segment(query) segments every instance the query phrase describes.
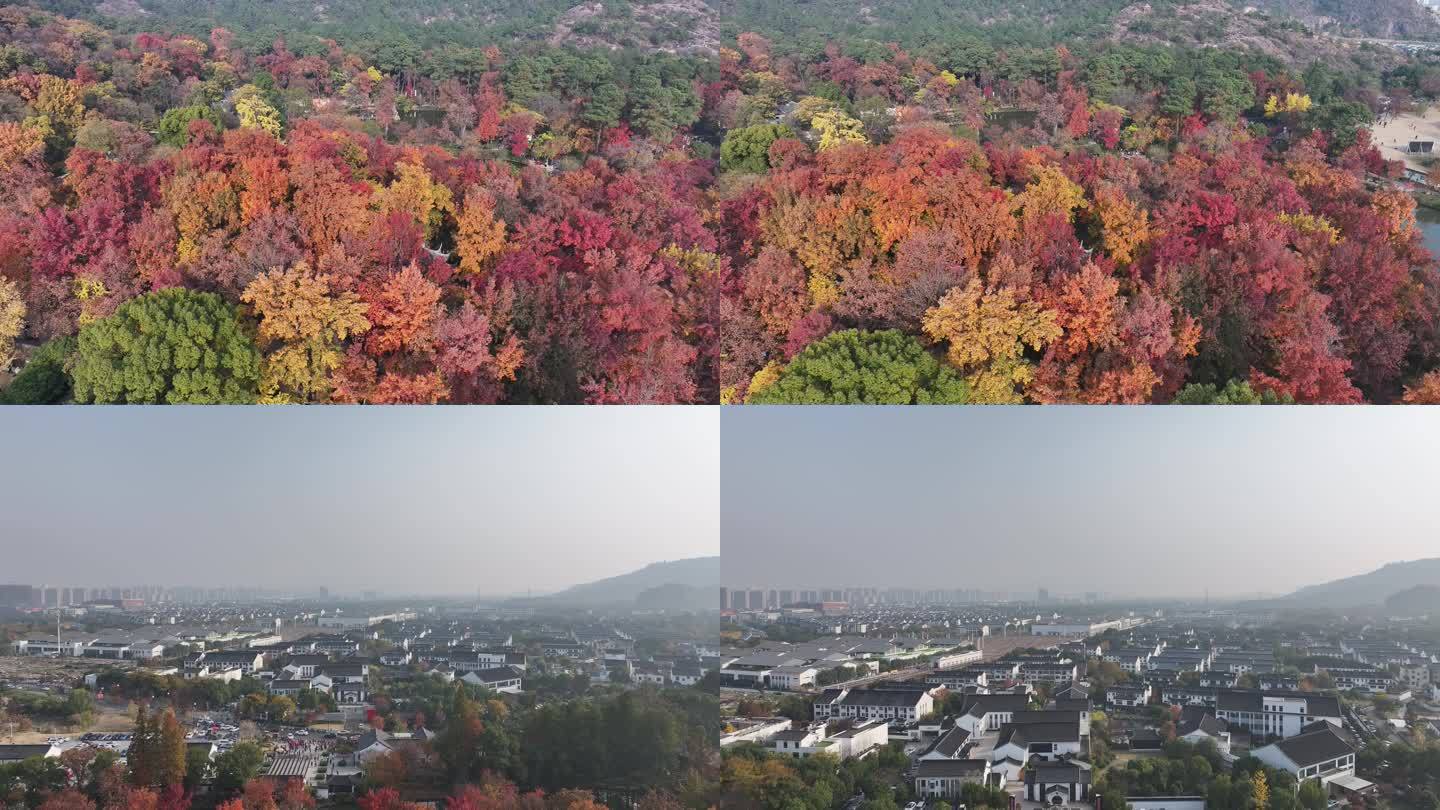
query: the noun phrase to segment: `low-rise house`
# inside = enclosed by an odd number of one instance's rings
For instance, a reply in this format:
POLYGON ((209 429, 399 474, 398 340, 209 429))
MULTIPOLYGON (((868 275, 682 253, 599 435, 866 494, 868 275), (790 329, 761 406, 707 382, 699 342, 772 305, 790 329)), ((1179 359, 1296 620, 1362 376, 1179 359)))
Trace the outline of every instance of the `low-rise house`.
POLYGON ((962 691, 972 688, 985 689, 988 684, 988 678, 985 670, 977 667, 966 667, 955 669, 942 669, 926 675, 926 684, 932 686, 942 686, 953 691, 962 691))
POLYGON ((1165 741, 1155 729, 1143 729, 1131 733, 1129 740, 1129 748, 1133 751, 1160 751, 1163 747, 1165 741))
POLYGON ((365 703, 368 698, 368 691, 364 683, 348 682, 339 682, 332 685, 331 693, 338 704, 345 705, 357 705, 365 703))
POLYGON ((115 659, 120 660, 147 660, 162 657, 164 653, 164 643, 153 639, 136 639, 128 637, 96 639, 85 646, 82 654, 86 657, 115 659))
POLYGON ((1161 701, 1167 705, 1190 706, 1204 706, 1213 708, 1217 705, 1219 690, 1215 688, 1177 684, 1173 684, 1162 688, 1161 693, 1161 701))
POLYGON ((985 759, 937 759, 918 762, 915 771, 915 793, 928 799, 953 801, 960 798, 965 784, 989 784, 991 779, 991 762, 985 759))
POLYGON ((1152 669, 1166 669, 1178 672, 1197 672, 1205 669, 1209 666, 1210 656, 1208 650, 1204 650, 1189 648, 1168 648, 1153 656, 1147 661, 1146 666, 1152 669))
POLYGON ((1232 688, 1236 686, 1240 677, 1239 673, 1228 671, 1218 671, 1208 670, 1199 673, 1197 684, 1203 688, 1232 688))
POLYGON ((1128 683, 1111 685, 1107 691, 1106 696, 1107 705, 1121 707, 1140 707, 1148 704, 1154 691, 1149 683, 1128 683))
POLYGON ((613 683, 629 683, 634 681, 634 662, 627 659, 608 658, 603 660, 600 671, 606 681, 613 683))
POLYGON ((511 693, 519 693, 522 688, 523 672, 509 665, 478 671, 472 670, 460 676, 461 680, 498 692, 511 693))
POLYGON ((897 685, 888 685, 883 687, 834 689, 826 690, 814 704, 814 717, 817 721, 835 719, 886 720, 900 722, 914 722, 934 711, 934 700, 929 691, 922 687, 903 688, 897 685))
POLYGON ((525 661, 524 655, 500 650, 476 650, 474 651, 458 651, 451 654, 449 661, 450 665, 458 672, 475 671, 490 669, 503 666, 514 666, 518 668, 523 668, 525 661))
POLYGON ((375 758, 416 746, 433 739, 434 735, 425 728, 412 733, 392 733, 373 729, 362 734, 356 742, 353 754, 356 761, 362 768, 375 758))
POLYGON ((396 649, 382 653, 379 657, 380 663, 387 666, 395 667, 406 666, 410 664, 414 658, 413 654, 409 650, 403 649, 396 649))
POLYGON ((306 637, 305 641, 313 645, 314 651, 333 654, 350 654, 359 652, 361 645, 359 641, 340 635, 325 634, 306 637))
POLYGON ((1176 731, 1177 738, 1193 744, 1208 740, 1215 745, 1222 755, 1228 757, 1231 750, 1231 735, 1227 723, 1217 718, 1203 707, 1188 707, 1182 714, 1181 722, 1176 731))
POLYGON ((346 683, 364 683, 369 673, 369 665, 365 663, 337 663, 325 665, 320 671, 333 682, 337 684, 346 683))
POLYGON ((239 667, 225 669, 213 668, 207 665, 201 664, 192 669, 187 667, 183 672, 183 677, 188 679, 201 678, 212 678, 224 682, 238 681, 245 676, 245 672, 239 667))
POLYGON ((1083 804, 1089 802, 1092 778, 1089 765, 1077 762, 1036 762, 1026 769, 1024 779, 1026 800, 1051 805, 1083 804))
POLYGON ((543 654, 548 657, 560 657, 577 658, 586 657, 589 653, 589 648, 585 645, 573 640, 557 639, 552 639, 541 642, 541 649, 543 654))
POLYGON ((301 691, 311 688, 311 679, 305 679, 272 679, 267 685, 267 690, 271 695, 280 696, 297 697, 301 691))
POLYGON ((1107 662, 1117 664, 1123 671, 1134 674, 1145 670, 1150 651, 1125 648, 1108 651, 1102 659, 1107 662))
POLYGON ((793 724, 789 718, 779 717, 769 718, 748 718, 728 721, 726 727, 722 731, 721 748, 745 742, 768 744, 776 734, 792 730, 793 724))
POLYGON ((1307 692, 1248 690, 1219 690, 1215 715, 1232 726, 1243 728, 1256 738, 1287 738, 1299 734, 1304 727, 1317 720, 1324 720, 1338 727, 1343 723, 1339 702, 1336 697, 1307 692))
POLYGON ((264 772, 265 777, 277 782, 282 782, 295 780, 307 785, 314 781, 318 773, 320 762, 320 757, 312 755, 281 754, 272 757, 264 772))
POLYGON ((770 739, 770 745, 777 754, 794 758, 806 757, 821 753, 829 754, 839 759, 862 758, 888 742, 891 724, 883 720, 869 720, 857 723, 850 723, 845 721, 816 723, 802 729, 791 729, 774 734, 770 739))
POLYGON ((13 641, 12 648, 15 655, 34 656, 79 657, 83 655, 86 645, 93 641, 95 637, 88 635, 62 634, 58 640, 54 635, 46 636, 38 634, 13 641))
POLYGON ((1018 680, 1019 663, 1015 661, 1008 661, 1001 660, 980 664, 974 667, 983 671, 990 682, 1006 682, 1018 680))
POLYGON ((939 735, 933 744, 918 757, 919 761, 964 759, 971 747, 971 734, 963 728, 953 727, 939 735))
POLYGON ((1262 673, 1255 676, 1258 687, 1263 690, 1297 691, 1300 686, 1300 679, 1296 676, 1277 673, 1262 673))
POLYGON ((693 686, 699 683, 704 677, 705 673, 700 663, 696 662, 682 662, 677 663, 672 671, 672 679, 675 684, 683 686, 693 686))
POLYGON ((314 676, 330 663, 328 657, 324 655, 295 655, 290 658, 284 668, 290 678, 309 678, 314 676))
POLYGON ((17 762, 36 757, 47 759, 58 758, 61 752, 55 744, 45 744, 14 744, 0 745, 0 763, 17 762))
POLYGON ((1090 694, 1087 688, 1078 684, 1070 684, 1056 689, 1052 694, 1052 699, 1057 701, 1064 700, 1083 700, 1087 702, 1090 700, 1090 694))
POLYGON ((1214 670, 1227 671, 1241 674, 1256 672, 1272 672, 1275 668, 1274 652, 1266 651, 1230 650, 1215 653, 1210 668, 1214 670))
POLYGON ((956 719, 956 725, 975 735, 997 730, 1010 721, 1016 712, 1026 711, 1031 706, 1028 694, 1003 693, 966 695, 962 700, 960 715, 956 719))
POLYGON ((1318 778, 1324 785, 1343 777, 1354 777, 1356 748, 1329 722, 1317 722, 1308 725, 1301 733, 1266 746, 1252 750, 1250 754, 1266 764, 1293 774, 1299 782, 1318 778))
POLYGON ((817 681, 819 671, 814 665, 794 665, 777 667, 769 671, 767 678, 768 684, 771 688, 787 690, 798 690, 807 686, 814 686, 817 681))
POLYGON ((1019 680, 1024 683, 1033 684, 1045 683, 1060 684, 1068 684, 1077 680, 1078 666, 1072 662, 1048 661, 1050 662, 1027 662, 1020 664, 1017 674, 1019 680))
POLYGON ((1344 691, 1355 690, 1373 693, 1385 692, 1395 684, 1395 678, 1388 671, 1361 667, 1324 667, 1316 666, 1315 674, 1328 673, 1336 688, 1344 691))
POLYGON ((991 753, 992 769, 1005 773, 1007 780, 1018 780, 1021 771, 1032 758, 1051 761, 1078 755, 1083 747, 1077 723, 1044 723, 1008 724, 1001 728, 991 753))
POLYGON ((196 665, 203 665, 213 669, 238 669, 245 674, 254 674, 264 667, 264 658, 262 654, 253 650, 235 650, 233 651, 216 651, 201 653, 195 659, 196 665))

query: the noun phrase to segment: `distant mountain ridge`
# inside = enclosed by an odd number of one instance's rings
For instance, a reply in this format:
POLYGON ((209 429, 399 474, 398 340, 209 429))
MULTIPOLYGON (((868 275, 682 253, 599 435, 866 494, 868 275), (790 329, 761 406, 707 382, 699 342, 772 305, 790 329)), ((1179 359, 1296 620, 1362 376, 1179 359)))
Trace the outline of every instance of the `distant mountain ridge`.
POLYGON ((1390 615, 1407 616, 1440 615, 1440 586, 1432 585, 1419 585, 1391 595, 1386 601, 1385 606, 1390 615))
POLYGON ((1440 557, 1419 560, 1394 562, 1367 573, 1302 588, 1277 601, 1286 606, 1342 609, 1366 606, 1380 606, 1397 594, 1424 586, 1440 586, 1440 557))
POLYGON ((657 562, 632 572, 572 587, 543 599, 551 604, 596 605, 635 603, 642 607, 690 607, 696 603, 696 592, 705 591, 706 606, 712 606, 716 601, 709 596, 718 593, 720 577, 720 557, 714 556, 657 562))

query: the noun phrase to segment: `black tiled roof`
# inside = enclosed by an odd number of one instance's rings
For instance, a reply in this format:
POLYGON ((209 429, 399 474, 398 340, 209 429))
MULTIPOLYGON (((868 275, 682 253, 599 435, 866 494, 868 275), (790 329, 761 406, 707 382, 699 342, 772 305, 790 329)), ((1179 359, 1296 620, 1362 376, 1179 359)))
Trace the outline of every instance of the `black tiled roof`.
POLYGON ((985 772, 986 761, 976 759, 946 759, 944 760, 925 760, 918 762, 915 774, 917 778, 978 777, 985 772))
POLYGON ((1322 728, 1317 728, 1274 744, 1293 762, 1303 768, 1355 753, 1355 749, 1335 732, 1327 721, 1322 728))
POLYGON ((1036 762, 1026 771, 1025 784, 1089 784, 1091 780, 1091 773, 1089 769, 1073 763, 1049 762, 1036 762))

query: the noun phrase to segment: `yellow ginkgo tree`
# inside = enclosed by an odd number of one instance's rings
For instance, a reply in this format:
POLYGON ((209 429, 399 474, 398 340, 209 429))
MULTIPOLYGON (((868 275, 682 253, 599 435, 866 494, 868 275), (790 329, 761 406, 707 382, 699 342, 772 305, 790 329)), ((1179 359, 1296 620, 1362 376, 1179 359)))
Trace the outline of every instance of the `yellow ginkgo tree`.
POLYGON ((977 278, 965 285, 953 287, 922 318, 922 329, 934 342, 947 344, 946 356, 950 363, 963 373, 971 388, 970 401, 979 404, 1014 404, 1024 401, 1024 393, 1034 378, 1034 366, 1023 356, 1027 347, 1038 351, 1062 335, 1056 313, 1035 302, 1019 300, 1013 290, 1002 288, 987 292, 977 278))
POLYGON ((242 128, 261 129, 278 138, 282 129, 282 123, 279 111, 266 100, 261 89, 251 83, 236 89, 233 100, 236 114, 242 128))

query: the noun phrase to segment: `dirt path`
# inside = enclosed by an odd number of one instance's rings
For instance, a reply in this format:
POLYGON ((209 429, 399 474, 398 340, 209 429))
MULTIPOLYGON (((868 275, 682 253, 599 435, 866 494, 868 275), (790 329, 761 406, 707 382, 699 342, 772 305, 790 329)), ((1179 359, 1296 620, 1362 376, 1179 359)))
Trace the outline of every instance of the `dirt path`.
MULTIPOLYGON (((1385 117, 1377 122, 1373 129, 1374 142, 1386 160, 1403 160, 1409 168, 1425 171, 1427 167, 1419 155, 1411 154, 1406 149, 1412 140, 1431 141, 1440 146, 1440 107, 1432 107, 1420 113, 1385 117)), ((1440 158, 1440 148, 1436 148, 1435 156, 1440 158)))

